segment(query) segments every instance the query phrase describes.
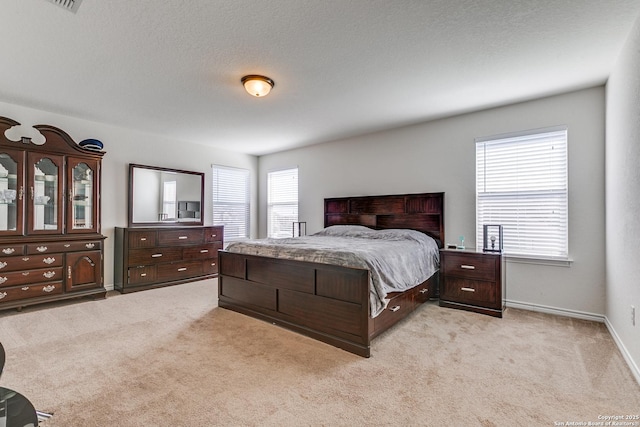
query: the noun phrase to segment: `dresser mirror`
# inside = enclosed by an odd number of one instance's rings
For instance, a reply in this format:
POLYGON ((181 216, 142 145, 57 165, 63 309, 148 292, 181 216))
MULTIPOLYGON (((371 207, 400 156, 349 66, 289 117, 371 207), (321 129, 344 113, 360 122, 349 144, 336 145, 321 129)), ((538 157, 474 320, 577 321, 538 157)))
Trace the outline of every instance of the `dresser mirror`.
POLYGON ((129 164, 129 227, 156 226, 183 226, 188 225, 199 226, 203 225, 202 213, 204 190, 204 173, 135 164, 129 164))

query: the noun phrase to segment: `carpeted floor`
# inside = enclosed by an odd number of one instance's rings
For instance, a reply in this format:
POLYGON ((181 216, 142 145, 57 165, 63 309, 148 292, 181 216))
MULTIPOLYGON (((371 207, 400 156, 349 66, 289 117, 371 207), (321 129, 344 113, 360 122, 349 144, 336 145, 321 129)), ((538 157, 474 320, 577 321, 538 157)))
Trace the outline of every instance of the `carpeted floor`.
POLYGON ((640 413, 640 389, 603 324, 512 309, 502 319, 440 307, 433 302, 422 307, 403 322, 374 341, 371 359, 362 358, 262 321, 216 307, 216 280, 211 280, 124 295, 111 292, 106 300, 71 302, 0 313, 0 338, 8 355, 1 385, 17 390, 31 400, 37 409, 55 414, 42 427, 181 426, 548 426, 569 422, 598 422, 602 416, 640 413))

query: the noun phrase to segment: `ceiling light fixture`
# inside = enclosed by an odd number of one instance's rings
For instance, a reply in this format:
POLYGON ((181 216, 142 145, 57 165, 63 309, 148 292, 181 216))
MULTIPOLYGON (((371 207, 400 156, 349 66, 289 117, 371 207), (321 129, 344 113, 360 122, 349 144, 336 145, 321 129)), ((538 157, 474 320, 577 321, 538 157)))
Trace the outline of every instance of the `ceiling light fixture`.
POLYGON ((247 92, 251 95, 257 97, 261 97, 265 96, 270 93, 271 90, 274 86, 274 81, 267 77, 259 75, 249 75, 242 77, 241 81, 247 92))

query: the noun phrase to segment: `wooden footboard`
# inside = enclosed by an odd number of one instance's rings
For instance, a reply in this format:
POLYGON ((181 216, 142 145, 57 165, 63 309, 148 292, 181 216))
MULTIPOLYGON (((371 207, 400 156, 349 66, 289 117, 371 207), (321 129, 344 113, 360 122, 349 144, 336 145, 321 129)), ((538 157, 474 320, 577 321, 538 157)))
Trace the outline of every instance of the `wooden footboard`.
POLYGON ((364 270, 323 264, 232 253, 220 250, 219 255, 219 306, 277 324, 364 357, 369 357, 371 340, 410 313, 417 306, 436 294, 438 273, 420 285, 405 292, 394 294, 388 308, 376 318, 369 317, 369 270, 364 270))

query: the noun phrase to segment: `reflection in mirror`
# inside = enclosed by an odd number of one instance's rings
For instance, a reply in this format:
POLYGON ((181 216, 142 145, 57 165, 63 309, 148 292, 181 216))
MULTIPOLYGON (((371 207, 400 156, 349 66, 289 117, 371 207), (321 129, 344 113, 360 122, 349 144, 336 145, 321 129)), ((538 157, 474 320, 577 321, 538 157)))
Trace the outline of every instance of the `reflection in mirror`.
POLYGON ((171 225, 176 222, 182 225, 203 225, 202 214, 204 174, 202 173, 130 164, 130 226, 141 225, 171 225))
POLYGON ((34 165, 34 186, 32 190, 32 195, 34 218, 34 230, 54 230, 58 228, 57 219, 57 212, 58 176, 58 168, 52 160, 48 158, 43 158, 34 165))
POLYGON ((0 153, 0 230, 7 231, 15 231, 17 226, 17 206, 16 202, 17 194, 17 162, 13 160, 11 156, 5 153, 0 153))

